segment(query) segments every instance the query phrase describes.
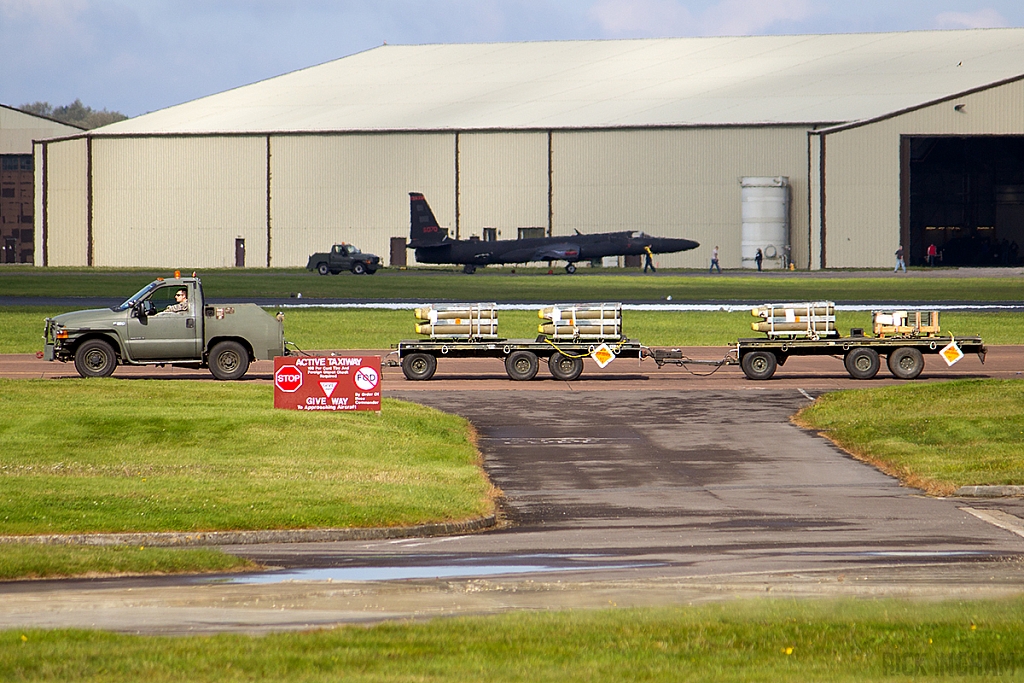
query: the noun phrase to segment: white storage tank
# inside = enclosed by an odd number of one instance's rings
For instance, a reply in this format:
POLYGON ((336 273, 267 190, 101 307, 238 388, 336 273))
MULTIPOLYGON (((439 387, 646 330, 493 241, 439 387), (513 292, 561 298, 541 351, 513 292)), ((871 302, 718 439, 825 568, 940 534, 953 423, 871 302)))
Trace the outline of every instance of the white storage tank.
POLYGON ((741 177, 742 219, 741 262, 743 268, 756 269, 755 257, 757 249, 761 249, 763 254, 762 269, 766 270, 787 268, 790 259, 789 228, 789 188, 788 177, 741 177))

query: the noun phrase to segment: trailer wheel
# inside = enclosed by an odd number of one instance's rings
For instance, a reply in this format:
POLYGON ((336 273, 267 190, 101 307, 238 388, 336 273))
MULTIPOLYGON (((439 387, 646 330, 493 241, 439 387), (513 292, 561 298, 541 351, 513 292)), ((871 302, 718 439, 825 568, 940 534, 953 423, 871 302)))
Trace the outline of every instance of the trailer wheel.
POLYGON ((880 362, 878 354, 875 350, 863 347, 859 347, 853 349, 846 354, 844 361, 848 372, 853 378, 863 380, 871 379, 876 376, 880 366, 880 362))
POLYGON ((533 379, 537 374, 539 367, 539 363, 537 355, 529 351, 521 350, 517 350, 506 357, 505 362, 506 372, 511 379, 518 381, 528 381, 533 379))
POLYGON ((435 356, 425 353, 411 353, 402 360, 402 367, 403 373, 408 380, 415 381, 423 381, 431 379, 436 370, 437 360, 435 356))
POLYGON ((330 274, 330 269, 326 263, 319 263, 317 266, 317 271, 320 275, 325 276, 330 274))
POLYGON ((578 358, 570 357, 560 352, 557 352, 548 358, 548 366, 550 374, 556 379, 566 381, 572 381, 577 379, 581 375, 584 365, 582 358, 578 358))
POLYGON ((897 349, 888 355, 887 363, 891 373, 896 377, 900 379, 911 380, 917 378, 922 372, 924 365, 924 359, 922 354, 918 349, 910 347, 902 347, 897 349))
POLYGON ((753 351, 744 355, 741 360, 741 367, 747 378, 754 380, 767 380, 773 376, 777 367, 777 359, 773 352, 767 351, 753 351))
POLYGON ((77 371, 81 377, 106 377, 112 374, 117 364, 117 358, 114 350, 109 343, 100 339, 91 339, 81 344, 75 354, 74 363, 77 371))
POLYGON ((233 341, 223 341, 216 344, 210 353, 208 363, 211 373, 217 380, 236 380, 244 376, 248 369, 250 362, 248 351, 240 343, 233 341))

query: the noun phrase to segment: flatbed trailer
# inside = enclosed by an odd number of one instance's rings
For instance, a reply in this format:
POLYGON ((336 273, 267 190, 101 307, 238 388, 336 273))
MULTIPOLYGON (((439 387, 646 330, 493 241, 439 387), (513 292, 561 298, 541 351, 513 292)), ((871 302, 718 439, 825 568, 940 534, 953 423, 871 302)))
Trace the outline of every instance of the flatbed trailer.
POLYGON ((583 360, 605 345, 614 358, 632 358, 641 359, 646 348, 635 340, 555 341, 541 339, 526 339, 448 340, 432 339, 402 341, 392 347, 407 379, 416 381, 429 380, 435 374, 438 358, 494 358, 503 360, 506 372, 510 379, 518 381, 531 380, 537 375, 541 358, 546 360, 550 374, 556 379, 570 381, 577 379, 583 371, 583 360))
POLYGON ((924 369, 924 355, 939 355, 953 340, 962 354, 975 353, 984 364, 986 348, 980 337, 909 336, 885 337, 854 336, 844 337, 835 336, 816 339, 787 339, 755 338, 739 339, 726 359, 715 361, 700 361, 683 357, 680 351, 672 349, 651 349, 649 354, 660 367, 666 364, 684 365, 688 364, 739 365, 748 379, 767 380, 792 356, 832 356, 843 359, 847 371, 854 379, 870 379, 876 376, 881 366, 881 357, 885 356, 890 372, 899 379, 916 379, 924 369))

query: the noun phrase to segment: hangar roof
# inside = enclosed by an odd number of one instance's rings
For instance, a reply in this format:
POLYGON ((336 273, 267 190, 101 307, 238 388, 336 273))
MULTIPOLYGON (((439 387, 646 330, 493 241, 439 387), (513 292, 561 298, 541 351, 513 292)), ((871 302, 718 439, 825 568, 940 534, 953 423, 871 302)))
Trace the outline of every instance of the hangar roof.
POLYGON ((62 123, 50 118, 26 112, 10 106, 0 104, 0 154, 33 154, 33 140, 73 135, 82 131, 81 127, 62 123))
POLYGON ((429 45, 385 46, 161 110, 99 129, 98 133, 193 133, 595 128, 651 126, 842 123, 881 116, 1024 75, 1024 28, 889 33, 429 45))

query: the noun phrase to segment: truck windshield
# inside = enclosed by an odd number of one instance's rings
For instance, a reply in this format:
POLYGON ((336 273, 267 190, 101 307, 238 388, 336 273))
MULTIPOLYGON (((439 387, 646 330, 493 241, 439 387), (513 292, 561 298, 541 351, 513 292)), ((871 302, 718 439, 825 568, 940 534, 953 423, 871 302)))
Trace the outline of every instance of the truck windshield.
POLYGON ((149 284, 148 284, 121 304, 111 308, 115 311, 123 311, 131 308, 136 303, 141 300, 151 292, 156 287, 161 283, 157 282, 154 282, 149 284))

